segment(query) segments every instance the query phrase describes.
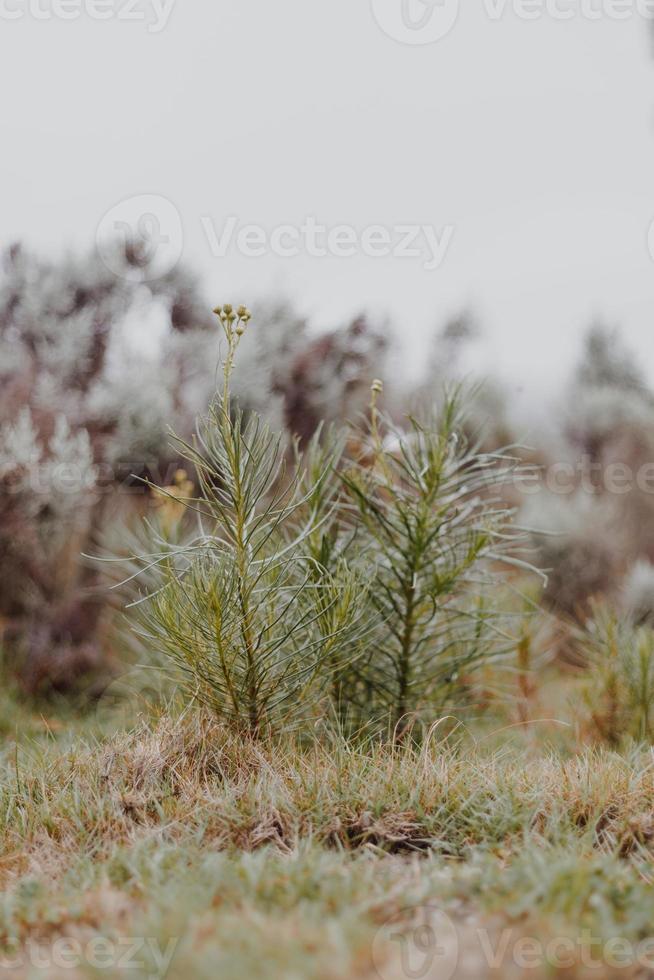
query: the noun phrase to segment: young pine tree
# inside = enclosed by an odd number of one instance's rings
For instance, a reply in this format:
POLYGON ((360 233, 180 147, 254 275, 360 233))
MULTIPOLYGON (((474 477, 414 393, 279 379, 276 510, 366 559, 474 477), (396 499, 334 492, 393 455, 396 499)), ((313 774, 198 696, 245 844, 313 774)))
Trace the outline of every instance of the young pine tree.
POLYGON ((461 693, 463 676, 491 654, 500 651, 490 600, 497 583, 490 571, 518 536, 510 530, 512 513, 497 495, 497 489, 516 471, 517 461, 507 455, 482 453, 465 441, 460 392, 446 398, 441 409, 423 419, 410 417, 408 431, 399 431, 376 405, 382 382, 374 382, 369 431, 363 436, 366 453, 362 462, 345 470, 342 478, 357 512, 354 519, 363 525, 365 540, 360 546, 366 561, 375 564, 375 577, 369 594, 383 624, 370 657, 360 662, 359 688, 368 698, 370 716, 387 724, 395 739, 401 739, 414 718, 433 717, 461 693))
POLYGON ((327 517, 316 501, 332 463, 328 458, 307 476, 301 452, 289 473, 282 441, 255 412, 246 417, 231 397, 230 384, 237 348, 251 318, 246 308, 227 305, 215 310, 227 341, 222 388, 192 443, 176 440, 182 454, 197 475, 201 497, 182 501, 198 520, 198 534, 187 544, 148 558, 147 567, 156 567, 162 581, 144 603, 144 632, 149 642, 172 658, 181 670, 186 691, 234 728, 258 739, 295 726, 316 712, 328 689, 332 676, 351 655, 358 631, 365 630, 365 592, 343 558, 334 565, 314 546, 327 517))

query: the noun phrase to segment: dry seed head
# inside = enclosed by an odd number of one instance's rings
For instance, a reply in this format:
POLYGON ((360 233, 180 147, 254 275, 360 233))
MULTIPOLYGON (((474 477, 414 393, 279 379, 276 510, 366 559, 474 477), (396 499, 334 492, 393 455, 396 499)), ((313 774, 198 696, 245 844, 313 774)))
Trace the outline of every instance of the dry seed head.
POLYGON ((381 394, 383 391, 383 382, 378 379, 374 379, 371 386, 371 391, 375 394, 381 394))

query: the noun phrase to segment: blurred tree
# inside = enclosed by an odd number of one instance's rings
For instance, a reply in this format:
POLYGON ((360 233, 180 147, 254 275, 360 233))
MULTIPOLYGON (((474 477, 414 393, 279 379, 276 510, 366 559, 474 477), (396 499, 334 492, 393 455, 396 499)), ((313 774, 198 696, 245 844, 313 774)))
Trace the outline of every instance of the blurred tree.
POLYGON ((476 439, 482 438, 482 448, 488 451, 506 446, 513 441, 512 428, 508 418, 507 401, 504 390, 498 381, 489 375, 487 366, 478 364, 483 334, 479 323, 470 311, 463 310, 446 321, 433 337, 426 375, 419 393, 419 399, 429 404, 447 388, 463 382, 470 388, 465 423, 467 434, 476 439))
POLYGON ((335 330, 310 341, 296 353, 288 373, 281 378, 277 376, 276 390, 283 394, 287 428, 304 442, 310 439, 320 424, 346 418, 354 421, 357 415, 367 409, 371 380, 385 372, 385 361, 389 346, 388 333, 382 328, 372 326, 363 315, 344 328, 335 330))
POLYGON ((601 323, 595 323, 590 327, 585 336, 581 356, 575 374, 575 384, 582 387, 602 387, 606 386, 630 391, 639 390, 644 392, 646 388, 645 378, 640 370, 632 353, 624 344, 618 330, 608 327, 601 323))
POLYGON ((640 557, 654 559, 654 483, 648 488, 643 478, 654 459, 654 399, 632 353, 625 347, 618 332, 595 323, 589 329, 563 406, 560 444, 552 464, 564 463, 574 475, 566 491, 544 489, 530 501, 524 519, 533 527, 553 533, 555 537, 538 537, 540 564, 551 572, 545 596, 559 612, 585 614, 590 599, 599 593, 617 597, 625 570, 640 557))

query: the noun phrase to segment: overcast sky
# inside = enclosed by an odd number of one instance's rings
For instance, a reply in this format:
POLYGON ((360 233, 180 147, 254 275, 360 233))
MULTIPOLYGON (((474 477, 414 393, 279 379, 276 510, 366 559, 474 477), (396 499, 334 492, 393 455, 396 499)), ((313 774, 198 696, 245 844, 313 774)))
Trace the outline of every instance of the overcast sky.
MULTIPOLYGON (((473 308, 489 335, 488 363, 522 384, 541 386, 570 365, 582 330, 595 315, 620 325, 654 374, 654 263, 648 251, 648 228, 654 216, 654 62, 648 25, 635 8, 620 22, 606 12, 591 21, 581 10, 582 2, 602 8, 602 0, 559 0, 573 9, 572 18, 522 19, 509 3, 502 17, 490 16, 498 1, 469 0, 448 35, 426 44, 427 36, 401 27, 401 0, 179 0, 166 10, 144 1, 133 12, 119 0, 66 0, 70 21, 52 15, 51 0, 0 0, 0 78, 3 93, 2 230, 5 241, 20 239, 52 255, 67 246, 85 247, 126 209, 111 210, 125 199, 164 201, 160 224, 167 243, 162 260, 181 257, 202 275, 210 301, 255 301, 271 293, 288 293, 321 326, 363 309, 392 316, 406 353, 401 362, 418 365, 432 327, 463 306, 473 308), (428 226, 442 251, 436 266, 424 238, 417 239, 418 257, 362 255, 367 228, 381 225, 396 246, 399 226, 428 226), (262 257, 244 255, 233 239, 244 225, 256 225, 268 236, 281 225, 299 230, 298 255, 275 255, 268 238, 262 257), (349 226, 340 248, 356 255, 308 256, 302 230, 307 218, 328 227, 349 226), (230 215, 235 232, 224 256, 214 254, 230 215)), ((411 0, 408 14, 425 20, 427 33, 444 13, 411 0)))

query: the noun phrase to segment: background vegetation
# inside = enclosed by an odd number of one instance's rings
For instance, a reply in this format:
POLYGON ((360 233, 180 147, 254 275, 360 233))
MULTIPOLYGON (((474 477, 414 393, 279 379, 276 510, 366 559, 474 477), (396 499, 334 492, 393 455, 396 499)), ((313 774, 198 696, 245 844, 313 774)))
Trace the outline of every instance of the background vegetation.
MULTIPOLYGON (((426 378, 410 396, 390 374, 388 333, 362 318, 318 337, 282 303, 253 311, 224 304, 208 315, 195 283, 182 269, 150 285, 109 275, 93 256, 48 266, 16 246, 5 255, 0 295, 0 625, 2 638, 0 944, 24 953, 30 943, 136 934, 178 941, 168 976, 403 976, 383 923, 398 918, 402 935, 411 936, 413 908, 445 910, 469 954, 456 976, 492 974, 478 958, 477 928, 496 938, 509 926, 517 937, 593 937, 641 942, 650 933, 654 795, 650 746, 654 721, 654 540, 651 487, 641 477, 652 463, 654 398, 617 333, 592 325, 580 362, 556 417, 525 447, 501 384, 462 376, 476 329, 465 314, 437 331, 426 378), (144 346, 130 326, 145 320, 157 342, 144 346), (627 473, 633 478, 627 493, 610 481, 627 473)), ((122 260, 132 272, 144 264, 138 249, 127 248, 122 260)), ((566 976, 587 975, 579 946, 566 976)), ((522 975, 512 960, 497 975, 522 975)))

